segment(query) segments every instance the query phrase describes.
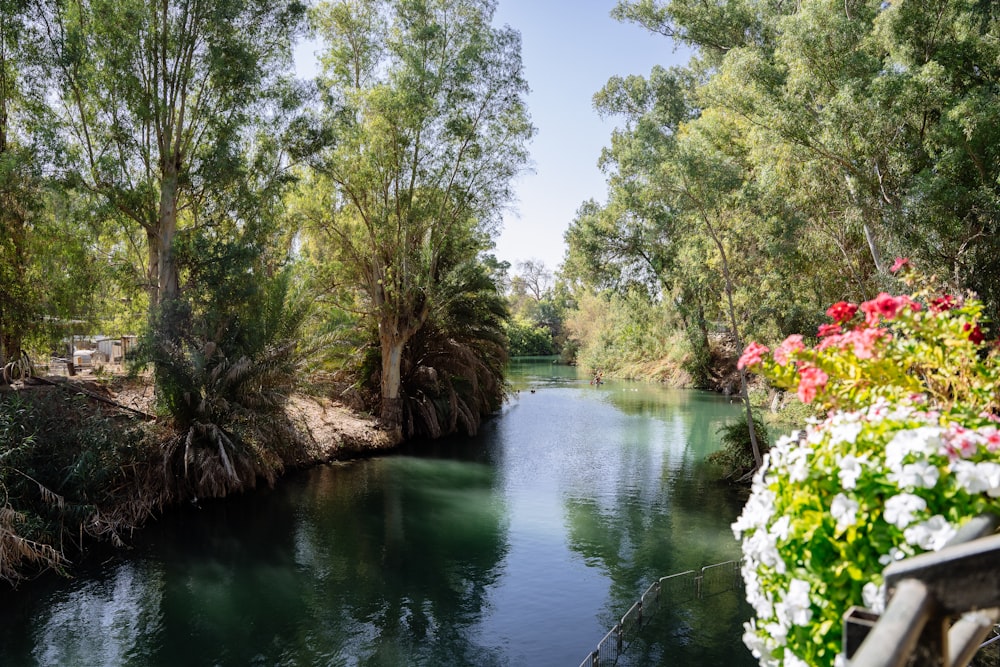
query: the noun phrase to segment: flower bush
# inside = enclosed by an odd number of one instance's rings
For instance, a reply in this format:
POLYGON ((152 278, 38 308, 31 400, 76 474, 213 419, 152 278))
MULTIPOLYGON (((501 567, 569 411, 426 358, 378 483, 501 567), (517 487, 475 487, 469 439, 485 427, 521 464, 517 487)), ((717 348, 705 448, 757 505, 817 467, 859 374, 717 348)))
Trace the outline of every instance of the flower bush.
POLYGON ((780 438, 755 475, 750 498, 733 529, 742 546, 747 597, 757 616, 745 625, 744 641, 762 665, 832 665, 840 662, 842 615, 851 605, 863 604, 879 612, 884 603, 882 570, 892 561, 941 548, 965 521, 986 511, 1000 512, 1000 433, 997 428, 997 359, 995 346, 987 346, 981 323, 982 306, 978 301, 923 290, 899 297, 884 293, 867 303, 835 303, 827 312, 833 322, 819 328, 817 345, 807 346, 801 336, 790 336, 772 353, 766 347, 751 343, 739 363, 765 375, 777 385, 795 389, 803 402, 815 402, 827 418, 810 423, 801 436, 780 438))

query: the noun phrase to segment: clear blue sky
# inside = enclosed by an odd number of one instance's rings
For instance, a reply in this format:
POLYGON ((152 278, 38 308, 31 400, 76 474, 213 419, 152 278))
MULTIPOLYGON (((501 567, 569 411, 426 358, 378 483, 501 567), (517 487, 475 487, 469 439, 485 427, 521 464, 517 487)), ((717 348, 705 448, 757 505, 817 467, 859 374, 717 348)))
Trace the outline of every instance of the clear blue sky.
MULTIPOLYGON (((605 180, 596 163, 618 120, 613 118, 602 121, 592 107, 592 97, 612 75, 647 74, 656 63, 666 66, 687 63, 688 52, 674 49, 670 39, 649 33, 637 24, 615 22, 609 15, 617 0, 499 0, 495 23, 509 25, 522 33, 522 54, 525 74, 531 88, 528 104, 532 120, 538 131, 530 147, 533 170, 521 176, 515 184, 517 199, 504 217, 503 231, 497 240, 496 255, 516 267, 518 260, 539 259, 553 272, 562 261, 565 252, 564 233, 580 205, 589 198, 605 201, 605 180)), ((299 76, 314 75, 316 43, 305 43, 296 52, 299 76)))

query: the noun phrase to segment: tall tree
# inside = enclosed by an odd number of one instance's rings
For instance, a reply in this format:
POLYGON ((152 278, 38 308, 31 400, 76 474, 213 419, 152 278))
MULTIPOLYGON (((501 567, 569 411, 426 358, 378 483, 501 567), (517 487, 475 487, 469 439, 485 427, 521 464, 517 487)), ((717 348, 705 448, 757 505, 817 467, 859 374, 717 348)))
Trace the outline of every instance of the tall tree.
POLYGON ((327 247, 332 260, 340 265, 339 282, 359 286, 362 312, 377 326, 381 360, 381 418, 388 429, 402 432, 401 371, 405 345, 424 327, 436 307, 447 268, 460 266, 486 248, 511 195, 510 182, 527 161, 525 143, 533 132, 523 101, 528 88, 522 75, 519 34, 508 27, 493 28, 494 0, 345 0, 321 4, 315 14, 317 26, 329 49, 323 58, 326 111, 337 141, 317 163, 315 187, 308 213, 315 238, 327 247))
POLYGON ((34 35, 26 15, 26 3, 14 0, 4 0, 0 5, 0 368, 10 360, 19 359, 24 336, 33 315, 33 302, 29 266, 29 225, 41 185, 37 156, 27 126, 31 114, 32 98, 39 92, 30 90, 24 78, 31 65, 30 50, 34 35))
POLYGON ((64 127, 74 149, 80 184, 107 199, 127 219, 146 232, 148 287, 151 309, 178 296, 179 276, 172 246, 183 214, 196 225, 202 212, 213 207, 213 192, 242 178, 241 161, 250 125, 265 110, 268 90, 278 74, 290 64, 291 39, 302 24, 306 10, 300 0, 85 0, 78 2, 48 1, 43 18, 52 50, 64 127))

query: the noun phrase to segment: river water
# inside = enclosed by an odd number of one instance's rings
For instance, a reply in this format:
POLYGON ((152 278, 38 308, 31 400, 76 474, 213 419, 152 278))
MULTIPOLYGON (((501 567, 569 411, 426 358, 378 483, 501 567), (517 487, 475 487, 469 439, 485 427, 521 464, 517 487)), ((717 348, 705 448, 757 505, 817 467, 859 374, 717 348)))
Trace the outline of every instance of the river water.
MULTIPOLYGON (((737 407, 718 395, 613 381, 594 388, 573 369, 544 362, 513 363, 510 376, 519 393, 477 438, 414 444, 398 455, 324 466, 288 477, 275 489, 172 513, 137 536, 134 548, 69 580, 45 579, 6 596, 0 607, 0 665, 380 665, 558 665, 576 667, 646 587, 658 577, 739 557, 729 525, 739 513, 739 495, 713 481, 703 459, 717 448, 717 427, 740 416, 737 407)), ((738 591, 662 610, 645 630, 629 664, 738 666, 755 664, 739 639, 749 610, 738 591)))

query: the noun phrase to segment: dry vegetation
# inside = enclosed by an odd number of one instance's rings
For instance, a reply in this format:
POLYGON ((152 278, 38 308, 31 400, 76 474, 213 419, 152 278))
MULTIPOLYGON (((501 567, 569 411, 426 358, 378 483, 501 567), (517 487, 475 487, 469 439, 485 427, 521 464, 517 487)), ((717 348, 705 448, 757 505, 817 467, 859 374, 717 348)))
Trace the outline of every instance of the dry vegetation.
MULTIPOLYGON (((107 377, 52 378, 4 388, 0 396, 8 435, 0 439, 5 455, 0 477, 0 579, 12 584, 46 570, 63 571, 89 541, 108 541, 122 546, 130 533, 170 505, 200 497, 222 496, 255 486, 260 479, 272 485, 284 470, 391 448, 397 444, 367 416, 357 414, 342 403, 323 396, 293 395, 286 405, 284 423, 275 425, 276 431, 287 430, 288 442, 261 465, 259 456, 232 457, 227 460, 202 447, 185 447, 186 437, 156 417, 150 378, 107 377), (68 470, 81 469, 83 479, 67 484, 62 480, 68 470), (32 422, 25 436, 11 437, 13 431, 24 432, 25 419, 32 422)), ((240 443, 236 450, 253 448, 255 443, 240 443)))

